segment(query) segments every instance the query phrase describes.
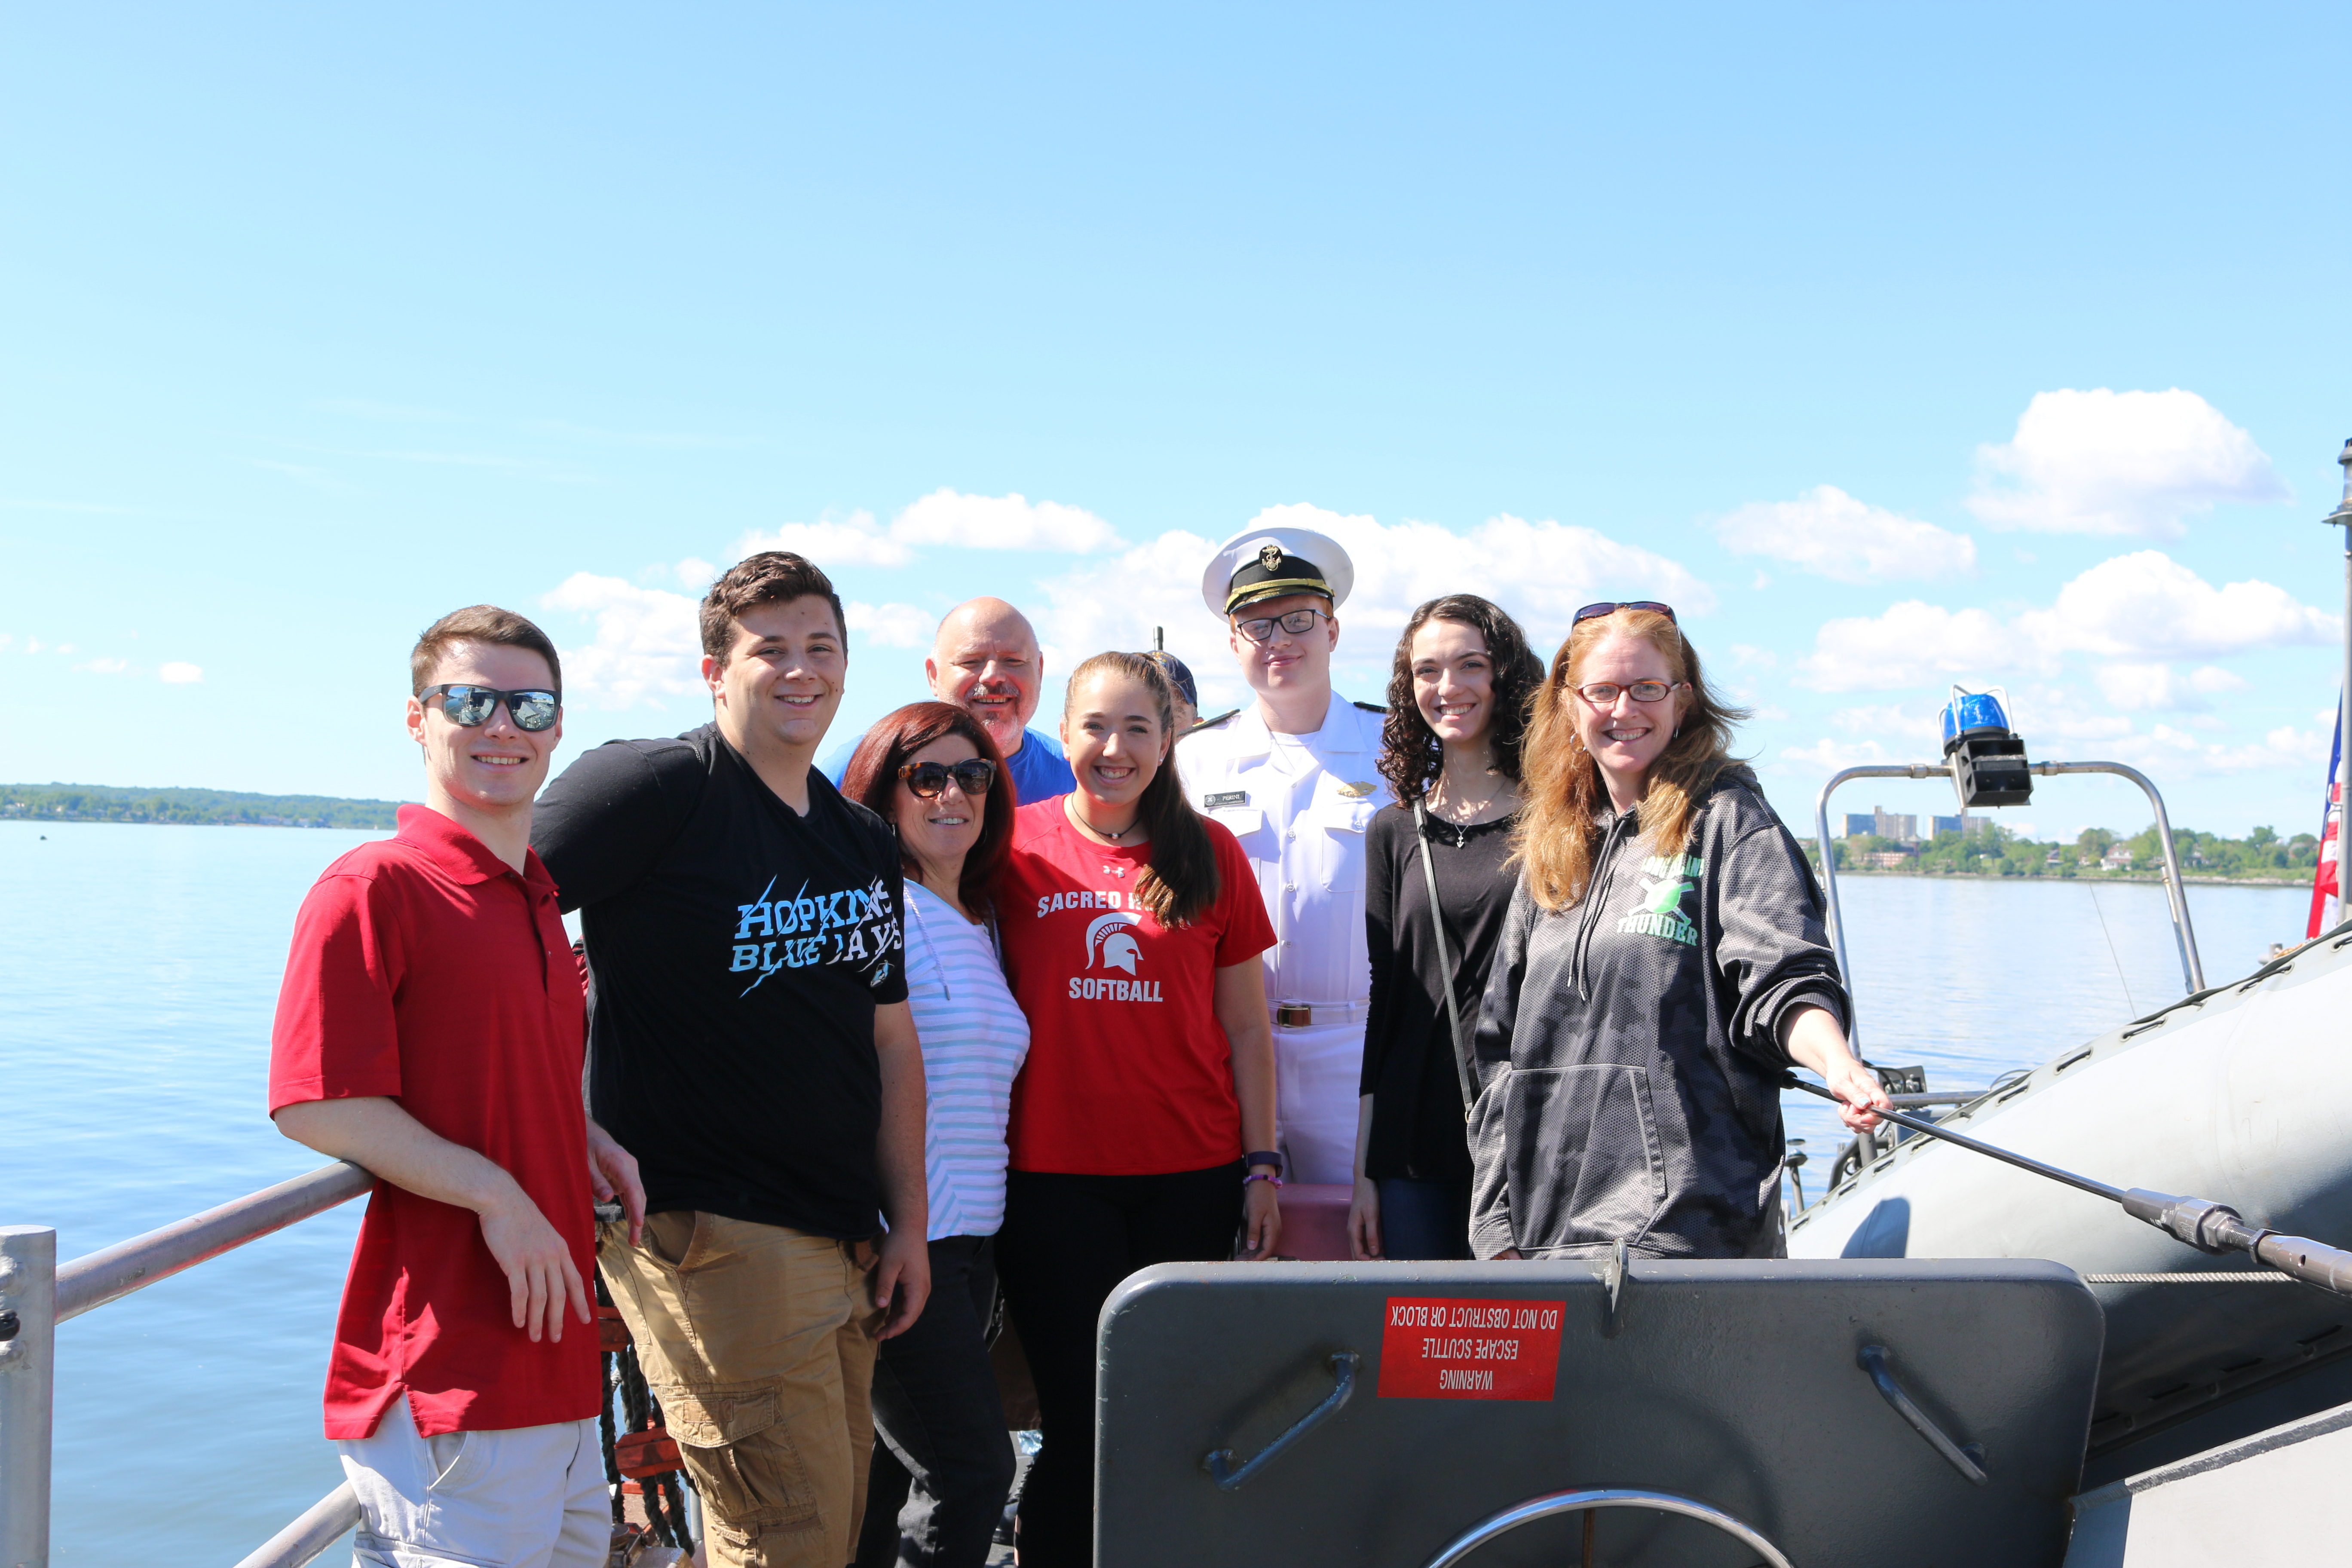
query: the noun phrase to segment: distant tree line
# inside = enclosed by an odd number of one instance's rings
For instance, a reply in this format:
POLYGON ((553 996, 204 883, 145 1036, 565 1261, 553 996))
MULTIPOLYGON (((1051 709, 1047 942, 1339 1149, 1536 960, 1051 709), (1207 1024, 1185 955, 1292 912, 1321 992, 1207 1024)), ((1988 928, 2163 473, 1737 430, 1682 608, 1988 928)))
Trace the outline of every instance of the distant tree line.
POLYGON ((278 795, 188 788, 145 788, 52 784, 0 785, 0 819, 386 829, 396 827, 397 802, 302 795, 278 795))
MULTIPOLYGON (((2153 823, 2128 837, 2103 828, 2085 829, 2072 844, 2028 839, 1995 824, 1986 823, 1969 835, 1947 832, 1914 843, 1863 834, 1832 841, 1838 869, 1878 869, 1909 874, 2151 879, 2162 872, 2161 845, 2153 823)), ((2317 859, 2318 839, 2306 832, 2284 840, 2267 826, 2255 827, 2242 840, 2180 827, 2172 831, 2174 849, 2185 875, 2307 883, 2317 859)), ((1818 867, 1819 848, 1810 839, 1803 841, 1807 858, 1818 867)))

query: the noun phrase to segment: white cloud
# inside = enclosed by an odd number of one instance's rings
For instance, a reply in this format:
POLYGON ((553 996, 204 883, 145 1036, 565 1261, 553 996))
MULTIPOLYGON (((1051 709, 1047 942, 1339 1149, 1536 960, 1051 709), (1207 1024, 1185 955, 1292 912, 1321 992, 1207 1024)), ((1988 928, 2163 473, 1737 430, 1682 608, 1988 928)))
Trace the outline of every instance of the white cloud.
POLYGON ((1892 760, 1885 748, 1875 741, 1844 742, 1824 738, 1809 746, 1782 748, 1778 760, 1825 773, 1832 773, 1852 766, 1885 763, 1892 760))
POLYGON ((641 702, 661 708, 664 697, 702 693, 705 689, 698 674, 700 649, 696 600, 665 590, 636 585, 621 579, 580 572, 541 598, 544 606, 594 618, 594 636, 585 646, 560 644, 568 700, 583 700, 606 709, 628 709, 641 702))
MULTIPOLYGON (((2337 618, 2296 602, 2284 588, 2252 579, 2215 588, 2187 567, 2153 550, 2110 558, 2063 584, 2051 607, 2024 610, 2005 623, 1980 607, 1949 610, 1916 600, 1901 602, 1877 616, 1832 619, 1818 628, 1814 651, 1800 661, 1801 680, 1823 690, 1891 689, 1949 679, 1975 679, 2011 673, 2054 674, 2064 653, 2145 662, 2240 653, 2261 647, 2330 642, 2339 634, 2337 618)), ((2233 678, 2216 668, 2196 690, 2211 691, 2233 678)))
POLYGON ((2159 723, 2145 735, 2135 733, 2105 742, 2107 758, 2160 773, 2162 778, 2238 774, 2273 769, 2315 777, 2328 757, 2326 733, 2298 731, 2289 724, 2269 731, 2260 742, 2236 744, 2202 742, 2182 731, 2159 723))
POLYGON ((1715 525, 1721 542, 1733 552, 1769 555, 1841 583, 1858 584, 1900 578, 1943 578, 1974 574, 1976 547, 1969 537, 1868 505, 1833 486, 1821 485, 1789 502, 1750 503, 1730 513, 1715 525))
POLYGON ((72 667, 76 671, 106 674, 123 674, 131 672, 131 667, 128 659, 100 658, 72 667))
POLYGON ((1979 485, 1969 504, 1976 515, 1994 527, 2178 538, 2185 513, 2208 511, 2217 501, 2273 502, 2291 499, 2287 487, 2249 435, 2193 393, 2176 388, 2160 393, 2062 390, 2037 394, 2021 416, 2012 441, 1979 448, 1979 485))
POLYGON ((2338 618, 2296 602, 2284 588, 2254 579, 2215 587, 2160 551, 2146 550, 2109 559, 2084 572, 2063 587, 2050 611, 2021 615, 2018 624, 2046 647, 2114 657, 2179 658, 2235 654, 2260 647, 2333 642, 2340 632, 2338 618))
POLYGON ((1800 681, 1823 690, 1889 689, 2028 668, 2054 670, 2054 659, 1982 608, 1951 610, 1914 599, 1896 604, 1878 616, 1837 618, 1825 623, 1817 631, 1814 651, 1799 661, 1800 681))
POLYGON ((852 601, 844 605, 848 629, 880 647, 928 647, 932 642, 937 618, 919 607, 896 602, 875 605, 852 601))
POLYGON ((786 523, 773 529, 749 531, 738 540, 733 553, 738 560, 755 552, 771 550, 792 552, 826 568, 864 564, 888 567, 903 566, 914 560, 914 552, 905 544, 879 528, 869 511, 858 510, 844 521, 786 523))
POLYGON ((670 569, 679 585, 698 597, 705 594, 720 574, 720 569, 710 563, 698 557, 689 556, 676 563, 670 569))
POLYGON ((944 486, 915 501, 899 514, 891 526, 891 537, 904 542, 988 549, 1045 551, 1085 553, 1120 547, 1123 542, 1109 523, 1087 510, 1050 501, 1030 502, 1018 492, 998 497, 962 494, 944 486))
POLYGON ((1032 502, 1017 492, 1000 497, 967 495, 944 487, 912 502, 885 529, 868 510, 856 510, 845 520, 786 523, 772 529, 749 531, 735 543, 736 559, 762 550, 789 550, 829 569, 847 565, 904 566, 915 560, 917 545, 1086 553, 1119 547, 1123 542, 1107 521, 1087 510, 1051 501, 1032 502))
POLYGON ((2102 694, 2118 710, 2187 712, 2206 709, 2206 695, 2244 689, 2248 684, 2242 677, 2215 666, 2206 666, 2184 676, 2164 663, 2116 662, 2101 667, 2095 674, 2102 694))
MULTIPOLYGON (((1249 526, 1312 528, 1335 539, 1348 552, 1355 572, 1353 591, 1338 614, 1344 631, 1335 667, 1342 691, 1367 700, 1383 695, 1392 647, 1412 609, 1440 591, 1476 593, 1496 601, 1520 620, 1539 656, 1547 656, 1565 634, 1575 608, 1602 598, 1654 598, 1671 603, 1685 616, 1707 614, 1716 606, 1714 592, 1676 562, 1584 528, 1501 514, 1462 532, 1419 521, 1384 526, 1370 516, 1339 514, 1310 504, 1267 507, 1249 526)), ((1215 541, 1173 530, 1108 560, 1039 583, 1054 608, 1038 621, 1048 631, 1048 667, 1066 673, 1076 660, 1108 647, 1150 648, 1153 626, 1165 627, 1168 647, 1192 667, 1206 711, 1234 705, 1244 697, 1221 620, 1203 605, 1199 583, 1215 541)))
POLYGON ((204 678, 201 667, 184 661, 170 661, 159 667, 158 677, 166 683, 178 684, 200 683, 204 678))
POLYGON ((1905 704, 1866 705, 1839 709, 1830 715, 1830 722, 1851 734, 1936 734, 1941 704, 1928 703, 1914 708, 1905 704))

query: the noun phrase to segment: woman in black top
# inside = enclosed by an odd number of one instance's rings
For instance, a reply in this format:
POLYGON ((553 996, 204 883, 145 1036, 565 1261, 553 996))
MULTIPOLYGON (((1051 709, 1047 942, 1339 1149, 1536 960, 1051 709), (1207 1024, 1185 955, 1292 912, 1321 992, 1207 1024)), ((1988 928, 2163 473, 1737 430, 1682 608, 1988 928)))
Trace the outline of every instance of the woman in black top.
POLYGON ((1378 813, 1368 837, 1366 906, 1371 978, 1349 1231, 1357 1258, 1467 1259, 1471 1166, 1465 1131, 1466 1091, 1444 994, 1439 926, 1432 918, 1429 875, 1433 870, 1465 1046, 1475 1016, 1516 876, 1509 865, 1528 700, 1541 685, 1544 670, 1512 617, 1484 598, 1462 594, 1433 600, 1416 609, 1395 649, 1380 766, 1400 802, 1378 813))

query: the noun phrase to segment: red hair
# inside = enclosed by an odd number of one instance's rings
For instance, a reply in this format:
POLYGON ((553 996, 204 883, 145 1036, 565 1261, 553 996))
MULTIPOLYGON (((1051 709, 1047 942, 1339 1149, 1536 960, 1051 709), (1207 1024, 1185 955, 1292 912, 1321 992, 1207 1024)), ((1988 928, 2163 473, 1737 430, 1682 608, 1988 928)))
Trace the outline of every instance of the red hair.
MULTIPOLYGON (((965 857, 959 882, 959 898, 967 910, 982 915, 992 911, 994 888, 1006 864, 1016 800, 1010 773, 991 737, 976 718, 959 706, 933 700, 908 704, 885 716, 869 729, 857 746, 843 776, 842 794, 876 812, 896 830, 899 768, 933 742, 952 734, 972 742, 979 756, 996 764, 996 773, 985 800, 981 837, 965 857)), ((901 846, 902 867, 909 876, 918 874, 920 868, 901 846)))

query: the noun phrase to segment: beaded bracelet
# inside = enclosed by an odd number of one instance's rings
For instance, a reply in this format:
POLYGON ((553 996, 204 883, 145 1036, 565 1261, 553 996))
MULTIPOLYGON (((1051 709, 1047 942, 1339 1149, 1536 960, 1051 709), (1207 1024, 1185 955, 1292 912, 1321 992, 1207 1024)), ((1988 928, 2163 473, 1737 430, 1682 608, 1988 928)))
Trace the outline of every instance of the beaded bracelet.
POLYGON ((1266 1182, 1278 1190, 1285 1184, 1281 1176, 1267 1172, 1253 1171, 1244 1177, 1244 1185, 1253 1182, 1266 1182))

